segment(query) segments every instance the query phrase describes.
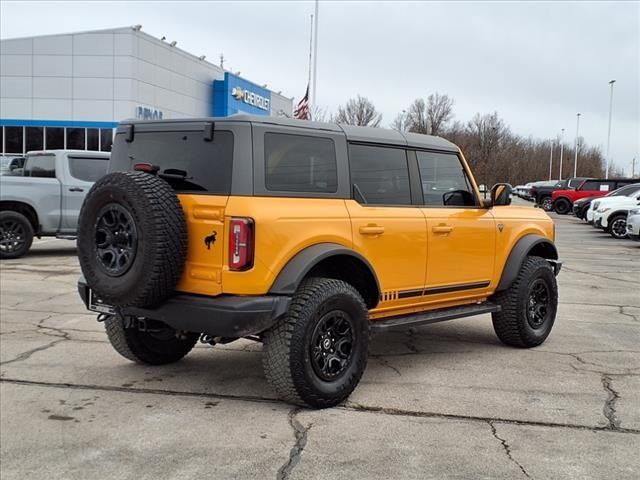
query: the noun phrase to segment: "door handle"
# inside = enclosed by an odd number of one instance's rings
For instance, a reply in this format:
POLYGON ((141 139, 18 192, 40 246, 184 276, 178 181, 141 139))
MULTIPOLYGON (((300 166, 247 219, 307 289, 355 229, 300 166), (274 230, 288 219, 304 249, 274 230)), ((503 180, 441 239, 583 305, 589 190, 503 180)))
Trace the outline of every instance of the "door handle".
POLYGON ((84 190, 83 188, 77 187, 72 187, 68 189, 70 190, 68 191, 73 192, 83 192, 84 190))
POLYGON ((447 234, 453 231, 453 227, 448 225, 437 225, 439 226, 434 226, 432 229, 433 233, 440 234, 447 234))
POLYGON ((363 226, 359 227, 359 230, 360 234, 365 235, 379 235, 383 234, 385 230, 384 226, 374 225, 366 225, 368 226, 363 226))

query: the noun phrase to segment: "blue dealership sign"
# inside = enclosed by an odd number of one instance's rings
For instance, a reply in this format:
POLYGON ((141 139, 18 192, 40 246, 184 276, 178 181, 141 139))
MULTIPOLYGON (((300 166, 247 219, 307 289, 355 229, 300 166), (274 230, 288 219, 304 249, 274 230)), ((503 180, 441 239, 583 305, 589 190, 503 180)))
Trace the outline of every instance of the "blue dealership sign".
POLYGON ((213 83, 213 101, 212 116, 228 116, 237 113, 245 113, 261 115, 271 115, 271 92, 268 90, 228 72, 225 71, 224 80, 215 80, 213 83))

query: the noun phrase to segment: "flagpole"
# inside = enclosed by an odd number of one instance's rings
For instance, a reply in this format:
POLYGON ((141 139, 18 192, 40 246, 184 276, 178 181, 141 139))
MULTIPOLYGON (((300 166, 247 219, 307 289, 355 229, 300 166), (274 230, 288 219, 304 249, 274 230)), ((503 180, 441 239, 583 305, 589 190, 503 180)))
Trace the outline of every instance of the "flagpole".
POLYGON ((314 32, 313 23, 314 16, 312 13, 310 16, 310 32, 309 51, 309 55, 308 76, 308 86, 311 82, 312 64, 313 39, 313 30, 314 32))
POLYGON ((317 69, 317 55, 318 33, 318 22, 319 0, 315 0, 315 5, 314 26, 313 31, 313 77, 311 101, 311 105, 312 109, 316 104, 316 91, 317 69))

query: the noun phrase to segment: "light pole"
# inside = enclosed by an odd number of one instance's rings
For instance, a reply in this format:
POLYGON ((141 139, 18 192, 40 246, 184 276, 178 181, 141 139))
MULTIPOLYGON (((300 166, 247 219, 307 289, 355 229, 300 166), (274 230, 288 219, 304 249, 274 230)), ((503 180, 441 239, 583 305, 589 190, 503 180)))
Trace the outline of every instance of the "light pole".
POLYGON ((559 180, 562 180, 562 176, 563 156, 563 146, 564 148, 563 141, 564 133, 565 129, 563 128, 561 129, 561 133, 560 148, 561 146, 560 153, 560 161, 559 176, 559 180))
POLYGON ((553 148, 554 144, 553 139, 551 139, 550 146, 550 152, 549 171, 549 180, 553 179, 552 178, 552 166, 553 152, 553 148))
POLYGON ((577 162, 578 158, 579 136, 579 122, 581 114, 577 112, 577 125, 576 132, 575 145, 574 164, 574 168, 573 177, 577 177, 577 162))
POLYGON ((606 165, 605 178, 608 179, 610 164, 610 140, 611 132, 612 112, 612 108, 613 94, 614 84, 616 81, 615 79, 608 82, 611 86, 610 93, 609 118, 608 125, 607 146, 606 153, 606 165))

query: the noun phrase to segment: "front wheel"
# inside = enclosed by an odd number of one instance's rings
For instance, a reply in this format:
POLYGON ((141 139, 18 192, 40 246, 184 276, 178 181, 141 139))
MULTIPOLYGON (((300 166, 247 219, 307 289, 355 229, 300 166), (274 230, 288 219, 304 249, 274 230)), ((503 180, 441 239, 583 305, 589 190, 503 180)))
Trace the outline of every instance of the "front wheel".
POLYGON ((191 351, 199 338, 198 334, 187 332, 179 332, 164 323, 146 319, 143 324, 140 319, 132 318, 124 319, 120 316, 110 315, 104 321, 105 327, 109 341, 115 350, 124 357, 134 362, 149 365, 159 365, 173 363, 181 359, 191 351))
POLYGON ((32 244, 34 233, 33 227, 28 219, 20 213, 12 211, 2 211, 0 214, 0 258, 5 259, 13 259, 21 257, 27 253, 32 244))
POLYGON ((287 314, 264 334, 263 363, 266 378, 282 399, 291 403, 314 408, 323 408, 335 406, 346 399, 359 383, 367 362, 369 335, 368 311, 361 296, 351 285, 339 280, 323 278, 312 278, 303 282, 295 294, 287 314))
POLYGON ((500 312, 492 314, 493 325, 498 338, 504 343, 511 346, 523 348, 535 347, 543 343, 551 332, 557 312, 558 294, 556 279, 548 262, 540 257, 530 256, 525 260, 515 281, 508 289, 494 295, 492 301, 502 307, 500 312))
POLYGON ((542 209, 546 211, 551 211, 553 206, 553 201, 551 197, 547 196, 542 199, 541 204, 542 209))
POLYGON ((619 239, 623 239, 627 237, 626 220, 626 215, 617 215, 609 219, 608 225, 609 225, 607 230, 613 238, 619 239))

